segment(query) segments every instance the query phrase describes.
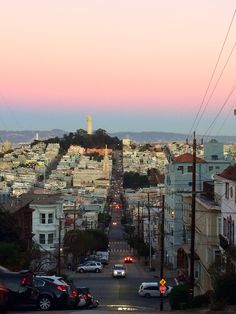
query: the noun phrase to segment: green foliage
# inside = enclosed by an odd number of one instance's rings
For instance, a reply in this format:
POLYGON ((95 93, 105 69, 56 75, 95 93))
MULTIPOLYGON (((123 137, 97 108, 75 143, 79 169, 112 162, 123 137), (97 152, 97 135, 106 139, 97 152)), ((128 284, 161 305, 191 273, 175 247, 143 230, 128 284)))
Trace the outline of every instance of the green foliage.
MULTIPOLYGON (((143 256, 145 257, 149 256, 150 251, 149 253, 150 247, 149 249, 149 244, 145 243, 144 241, 137 238, 130 238, 128 241, 129 245, 136 250, 139 256, 143 256)), ((152 248, 151 247, 151 251, 152 255, 154 253, 154 249, 152 248)))
POLYGON ((28 259, 29 255, 26 252, 22 251, 20 247, 17 243, 13 242, 12 243, 6 242, 0 242, 0 265, 1 265, 14 271, 19 270, 23 268, 28 267, 29 263, 28 259))
POLYGON ((209 298, 207 294, 202 294, 204 295, 200 295, 194 296, 193 300, 190 303, 192 308, 197 308, 205 306, 207 306, 210 302, 209 298))
POLYGON ((110 223, 111 219, 111 215, 110 215, 107 213, 99 213, 98 216, 98 222, 104 224, 106 228, 107 227, 108 227, 110 223))
POLYGON ((187 283, 185 283, 174 287, 173 288, 169 296, 169 300, 170 304, 172 310, 179 310, 181 309, 190 307, 190 303, 189 286, 187 283))
POLYGON ((16 220, 14 217, 14 216, 7 212, 4 212, 0 211, 0 237, 1 241, 9 242, 16 241, 19 239, 20 230, 19 229, 17 226, 16 220))
POLYGON ((100 230, 96 230, 90 229, 92 230, 74 230, 67 232, 64 238, 64 250, 66 254, 67 254, 71 253, 73 257, 74 262, 77 263, 79 259, 80 256, 85 256, 89 250, 102 250, 108 247, 108 238, 106 234, 105 234, 100 230))
POLYGON ((214 299, 217 300, 223 300, 228 304, 236 304, 236 297, 235 299, 236 293, 236 274, 234 273, 225 273, 227 274, 220 275, 216 278, 213 285, 214 287, 214 299))
POLYGON ((105 250, 107 248, 109 241, 107 235, 102 231, 98 229, 90 229, 92 230, 87 230, 87 232, 92 238, 92 245, 91 249, 94 250, 105 250))
POLYGON ((123 186, 125 189, 128 188, 137 189, 139 188, 150 187, 150 184, 147 175, 140 175, 139 173, 133 172, 125 172, 123 178, 123 186))
POLYGON ((85 148, 103 148, 107 145, 109 148, 113 148, 114 149, 122 146, 122 142, 116 137, 111 137, 107 134, 105 130, 101 129, 96 130, 92 135, 87 134, 87 131, 83 130, 84 129, 80 129, 73 133, 71 132, 67 134, 64 134, 63 138, 58 138, 58 137, 50 139, 43 141, 46 143, 59 143, 60 145, 61 151, 67 151, 70 146, 73 145, 79 145, 85 148))

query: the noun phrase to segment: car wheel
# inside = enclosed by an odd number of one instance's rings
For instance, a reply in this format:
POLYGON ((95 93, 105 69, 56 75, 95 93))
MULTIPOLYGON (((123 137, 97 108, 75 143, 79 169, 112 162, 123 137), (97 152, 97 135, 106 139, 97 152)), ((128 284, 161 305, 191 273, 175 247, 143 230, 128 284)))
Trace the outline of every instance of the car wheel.
POLYGON ((52 309, 53 305, 52 299, 51 297, 46 295, 42 295, 41 297, 40 295, 39 302, 39 309, 42 311, 47 311, 51 309, 52 309))
POLYGON ((98 269, 97 267, 95 270, 96 273, 99 273, 100 271, 99 267, 98 269))
POLYGON ((84 272, 84 269, 80 268, 82 269, 79 269, 79 272, 82 273, 84 272))
POLYGON ((152 296, 148 293, 147 292, 144 296, 147 298, 150 298, 152 296))

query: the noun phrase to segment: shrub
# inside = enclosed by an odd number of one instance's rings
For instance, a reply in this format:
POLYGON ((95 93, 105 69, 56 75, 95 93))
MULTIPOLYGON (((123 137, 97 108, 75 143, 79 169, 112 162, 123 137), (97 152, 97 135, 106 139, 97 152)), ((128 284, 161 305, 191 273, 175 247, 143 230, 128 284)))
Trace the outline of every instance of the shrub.
POLYGON ((199 295, 195 296, 191 302, 191 307, 196 308, 208 305, 209 304, 209 300, 207 295, 205 294, 201 295, 199 295))
POLYGON ((189 285, 186 283, 180 285, 173 287, 173 288, 170 294, 169 299, 171 309, 176 310, 183 309, 189 307, 190 307, 190 300, 189 289, 189 285))
POLYGON ((217 277, 214 283, 214 289, 215 291, 214 296, 214 300, 218 301, 220 300, 224 300, 226 304, 230 304, 231 305, 236 304, 236 297, 235 299, 236 291, 236 274, 234 273, 226 273, 228 274, 224 274, 217 277))

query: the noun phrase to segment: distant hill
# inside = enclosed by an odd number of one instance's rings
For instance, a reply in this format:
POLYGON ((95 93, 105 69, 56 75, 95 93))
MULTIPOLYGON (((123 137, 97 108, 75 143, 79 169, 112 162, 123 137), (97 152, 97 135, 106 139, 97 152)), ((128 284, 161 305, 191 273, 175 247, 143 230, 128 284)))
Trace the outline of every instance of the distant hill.
MULTIPOLYGON (((180 133, 164 132, 152 132, 123 132, 107 133, 113 137, 118 137, 119 139, 123 139, 128 138, 136 142, 141 143, 150 143, 182 141, 183 143, 186 139, 188 135, 180 133)), ((68 134, 70 132, 59 129, 52 129, 54 130, 40 131, 35 130, 15 131, 8 131, 0 130, 0 141, 9 141, 16 145, 20 143, 29 143, 33 142, 37 132, 40 139, 47 139, 57 137, 61 138, 64 134, 68 134)), ((203 140, 205 141, 209 141, 209 139, 214 138, 223 143, 236 143, 236 136, 212 136, 209 138, 203 140)))
POLYGON ((9 141, 16 145, 16 144, 23 143, 29 143, 33 142, 36 136, 37 132, 39 136, 39 139, 47 139, 57 137, 63 137, 64 134, 69 132, 58 129, 52 129, 54 130, 42 131, 33 130, 17 131, 10 131, 0 130, 0 139, 2 142, 7 141, 9 141))
MULTIPOLYGON (((173 142, 177 141, 178 142, 184 142, 188 136, 187 134, 178 133, 164 132, 117 132, 110 135, 115 136, 116 136, 120 139, 124 139, 127 138, 135 141, 139 143, 144 143, 173 142)), ((212 136, 210 137, 202 137, 204 142, 208 141, 213 138, 217 140, 222 143, 236 143, 236 136, 212 136)), ((198 134, 197 138, 202 138, 198 134)))

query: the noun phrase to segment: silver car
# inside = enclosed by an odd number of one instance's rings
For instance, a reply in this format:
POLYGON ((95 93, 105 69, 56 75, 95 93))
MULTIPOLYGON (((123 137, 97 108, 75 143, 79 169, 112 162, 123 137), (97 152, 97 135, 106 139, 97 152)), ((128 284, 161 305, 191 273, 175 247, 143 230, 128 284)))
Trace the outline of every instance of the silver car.
POLYGON ((103 267, 102 263, 101 262, 93 261, 89 261, 85 263, 80 265, 79 267, 78 265, 76 272, 82 273, 85 272, 94 272, 98 273, 102 271, 103 267))
POLYGON ((112 269, 112 276, 118 278, 116 277, 120 277, 125 278, 126 276, 126 270, 123 264, 115 264, 112 269))

